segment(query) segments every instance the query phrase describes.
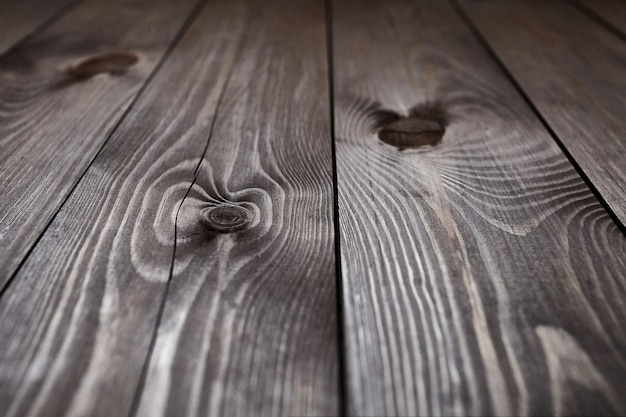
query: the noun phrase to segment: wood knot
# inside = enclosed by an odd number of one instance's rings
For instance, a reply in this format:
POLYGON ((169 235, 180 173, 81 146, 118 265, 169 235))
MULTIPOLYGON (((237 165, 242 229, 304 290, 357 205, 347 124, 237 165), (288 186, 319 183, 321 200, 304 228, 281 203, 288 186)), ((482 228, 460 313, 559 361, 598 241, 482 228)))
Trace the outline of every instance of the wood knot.
POLYGON ((384 142, 393 146, 397 147, 401 150, 408 148, 415 148, 429 145, 434 146, 440 142, 445 132, 445 125, 441 121, 430 119, 411 117, 400 119, 384 125, 378 133, 379 139, 384 142))
POLYGON ((119 74, 137 63, 139 59, 137 55, 131 52, 117 51, 98 55, 87 58, 68 68, 67 73, 74 78, 81 79, 87 78, 102 73, 119 74))
POLYGON ((219 233, 231 233, 245 229, 251 222, 253 217, 249 210, 243 207, 235 205, 225 204, 220 206, 204 208, 201 212, 201 220, 205 227, 211 231, 219 233))

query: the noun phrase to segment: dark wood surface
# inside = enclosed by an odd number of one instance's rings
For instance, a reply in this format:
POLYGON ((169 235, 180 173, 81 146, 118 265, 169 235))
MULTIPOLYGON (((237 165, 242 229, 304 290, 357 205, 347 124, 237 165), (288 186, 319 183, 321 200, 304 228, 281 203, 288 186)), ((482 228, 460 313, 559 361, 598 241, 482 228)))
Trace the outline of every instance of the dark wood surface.
POLYGON ((618 2, 535 1, 341 0, 87 0, 70 3, 57 0, 24 0, 0 4, 0 416, 185 416, 582 415, 626 415, 626 239, 623 228, 625 151, 623 81, 626 45, 620 30, 618 2))
POLYGON ((615 28, 621 31, 621 33, 626 37, 626 1, 622 0, 577 0, 576 4, 583 7, 580 8, 589 10, 607 22, 615 28))
POLYGON ((82 3, 49 27, 0 58, 0 193, 3 197, 0 201, 0 289, 7 282, 86 169, 158 62, 194 7, 196 0, 141 0, 130 2, 126 0, 91 0, 82 3), (119 51, 132 52, 139 59, 133 66, 121 65, 86 71, 85 60, 119 51))
POLYGON ((497 2, 478 2, 464 1, 463 6, 482 34, 540 112, 569 152, 622 224, 626 225, 626 125, 626 53, 625 42, 565 2, 556 0, 545 2, 505 1, 497 2))
POLYGON ((226 1, 214 1, 189 30, 106 145, 43 236, 0 301, 0 416, 124 416, 128 414, 146 361, 171 272, 174 252, 174 223, 176 212, 192 181, 211 129, 219 98, 232 67, 245 15, 243 5, 226 1), (172 80, 178 80, 172 89, 172 80))
POLYGON ((626 365, 625 295, 626 240, 529 107, 451 7, 443 2, 335 1, 333 36, 335 124, 345 331, 348 415, 556 415, 625 413, 626 365), (388 143, 380 133, 400 119, 421 121, 400 146, 388 143), (427 131, 435 139, 428 143, 422 139, 427 131))
POLYGON ((17 1, 5 0, 0 3, 0 55, 1 55, 31 34, 57 18, 80 0, 50 0, 46 1, 38 0, 21 0, 17 1))
POLYGON ((0 340, 5 341, 0 362, 5 364, 0 390, 6 415, 125 415, 130 409, 170 277, 174 247, 174 218, 178 217, 178 247, 173 280, 142 394, 139 415, 206 415, 253 415, 260 408, 268 415, 330 415, 338 413, 337 329, 332 204, 332 163, 323 6, 311 1, 294 7, 285 2, 247 4, 228 1, 213 1, 205 8, 98 157, 44 235, 0 303, 0 340), (250 217, 242 231, 228 221, 242 211, 250 217), (229 78, 214 134, 212 127, 220 96, 229 78), (40 304, 42 308, 23 314, 24 304, 40 304), (300 74, 281 90, 286 73, 300 74), (289 112, 273 112, 276 102, 284 102, 289 112), (194 180, 208 137, 212 141, 194 180), (295 32, 288 46, 278 42, 291 31, 295 32), (252 71, 261 75, 250 85, 252 71), (191 67, 185 57, 194 56, 191 67), (283 25, 272 24, 277 16, 283 25), (239 40, 245 27, 245 42, 239 40), (171 80, 181 80, 171 89, 171 80), (238 70, 229 77, 233 64, 238 70), (186 196, 181 212, 177 208, 186 196))
POLYGON ((313 0, 250 0, 241 50, 218 110, 217 119, 194 182, 178 213, 176 257, 174 271, 138 412, 139 416, 192 415, 231 416, 333 416, 339 413, 339 387, 332 179, 332 150, 324 12, 323 3, 313 0))

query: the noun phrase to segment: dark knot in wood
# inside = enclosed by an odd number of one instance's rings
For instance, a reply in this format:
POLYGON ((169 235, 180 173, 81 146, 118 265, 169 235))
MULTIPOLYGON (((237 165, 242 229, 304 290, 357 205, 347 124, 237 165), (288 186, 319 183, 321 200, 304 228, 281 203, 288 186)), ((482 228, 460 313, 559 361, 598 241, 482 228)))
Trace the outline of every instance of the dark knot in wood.
POLYGON ((408 148, 415 148, 425 146, 435 146, 440 142, 445 132, 445 127, 443 123, 437 120, 408 117, 388 123, 381 128, 378 133, 379 139, 386 143, 399 148, 400 150, 408 148))
POLYGON ((124 71, 137 63, 139 59, 135 53, 121 51, 102 54, 87 58, 72 66, 66 72, 71 76, 75 78, 81 79, 90 77, 100 73, 109 73, 116 74, 124 71))
POLYGON ((240 206, 224 204, 219 206, 206 208, 201 211, 201 220, 205 227, 211 231, 219 233, 230 233, 242 230, 248 227, 248 226, 252 220, 252 215, 249 210, 240 206))

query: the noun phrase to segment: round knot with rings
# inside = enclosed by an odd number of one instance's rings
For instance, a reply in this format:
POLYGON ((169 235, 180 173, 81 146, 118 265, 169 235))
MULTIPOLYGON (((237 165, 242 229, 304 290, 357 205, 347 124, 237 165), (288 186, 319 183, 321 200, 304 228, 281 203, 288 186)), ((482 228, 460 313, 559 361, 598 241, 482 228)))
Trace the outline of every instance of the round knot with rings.
POLYGON ((217 206, 204 208, 201 212, 201 221, 209 230, 220 233, 230 233, 242 230, 248 227, 253 218, 252 214, 247 208, 232 204, 223 204, 217 206))

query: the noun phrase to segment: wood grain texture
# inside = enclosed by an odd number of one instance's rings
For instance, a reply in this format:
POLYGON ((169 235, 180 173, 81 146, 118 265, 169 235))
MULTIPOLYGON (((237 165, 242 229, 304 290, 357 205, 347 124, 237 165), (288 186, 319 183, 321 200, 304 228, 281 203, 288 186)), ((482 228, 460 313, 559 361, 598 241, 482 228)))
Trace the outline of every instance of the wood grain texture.
POLYGON ((232 66, 246 11, 237 2, 213 0, 185 35, 81 180, 0 300, 0 416, 127 416, 148 354, 173 261, 175 213, 192 181, 210 131, 219 96, 232 66))
POLYGON ((505 1, 464 2, 463 6, 482 34, 543 116, 580 167, 622 224, 626 226, 626 114, 626 43, 568 4, 562 1, 537 2, 505 1))
POLYGON ((0 59, 0 196, 0 288, 4 286, 90 163, 193 9, 196 0, 171 1, 167 0, 92 0, 83 3, 54 24, 0 59), (130 67, 93 73, 91 77, 76 77, 72 69, 88 58, 117 51, 127 51, 138 56, 138 62, 130 67))
MULTIPOLYGON (((334 102, 346 348, 348 414, 360 416, 399 415, 532 415, 623 414, 626 410, 626 331, 623 325, 626 314, 626 239, 522 99, 452 8, 443 1, 334 1, 334 102), (379 130, 398 120, 428 120, 446 129, 440 142, 402 149, 381 141, 379 130)), ((411 134, 418 139, 425 130, 421 127, 411 134)))
POLYGON ((177 224, 176 264, 138 412, 139 416, 154 417, 176 415, 199 416, 330 416, 339 414, 338 350, 334 259, 331 133, 327 75, 323 2, 280 0, 276 1, 251 1, 241 53, 225 93, 210 141, 195 182, 181 208, 177 224))
POLYGON ((0 3, 0 55, 4 53, 47 21, 62 12, 69 6, 76 2, 76 0, 5 0, 0 3))
POLYGON ((622 0, 578 0, 574 2, 583 6, 582 7, 590 10, 626 35, 626 1, 622 0))

